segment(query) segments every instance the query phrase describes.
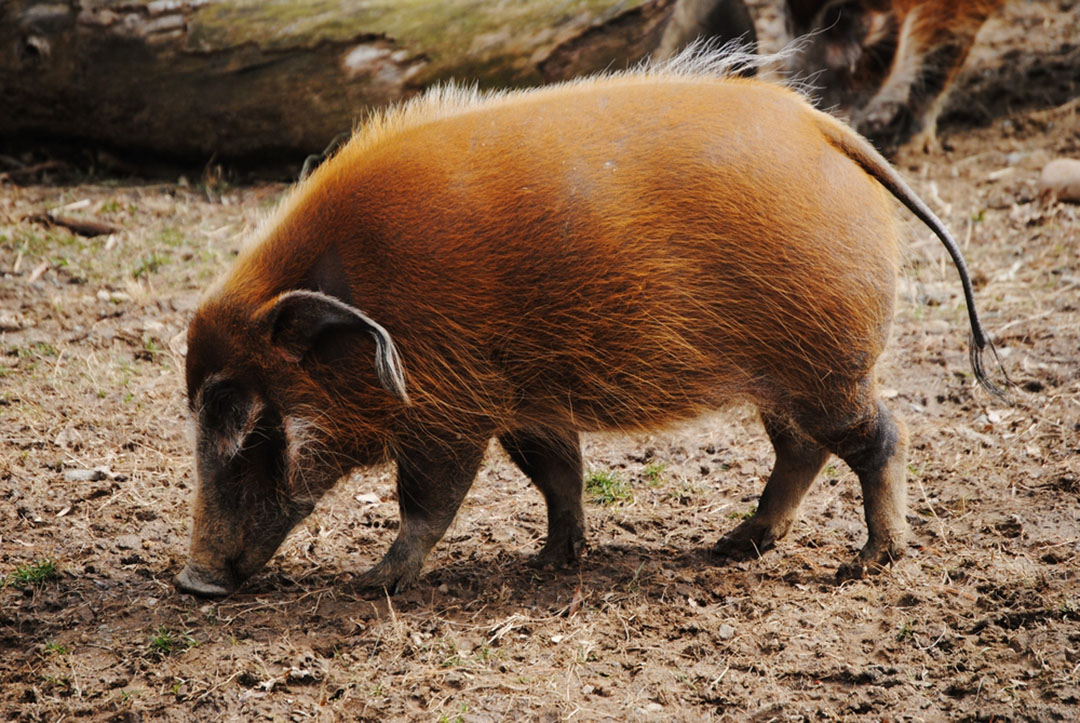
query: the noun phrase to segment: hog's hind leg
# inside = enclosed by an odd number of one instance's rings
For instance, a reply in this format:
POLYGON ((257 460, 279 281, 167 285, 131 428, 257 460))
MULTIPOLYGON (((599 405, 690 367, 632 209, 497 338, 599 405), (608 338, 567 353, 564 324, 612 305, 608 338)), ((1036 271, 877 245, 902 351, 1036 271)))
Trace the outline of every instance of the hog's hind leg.
POLYGON ((560 432, 545 430, 537 432, 517 430, 499 436, 501 443, 513 461, 530 479, 543 494, 547 506, 548 530, 546 543, 530 564, 537 566, 557 566, 578 564, 585 545, 584 512, 582 502, 583 480, 583 468, 578 434, 574 431, 560 432))
POLYGON ((400 516, 399 533, 389 550, 379 563, 359 577, 357 585, 362 588, 383 588, 392 594, 406 588, 418 578, 426 556, 443 535, 455 516, 477 473, 488 441, 447 444, 432 440, 425 445, 419 444, 399 452, 397 462, 397 487, 400 516))
POLYGON ((829 452, 795 427, 793 423, 785 418, 763 411, 761 415, 763 423, 773 445, 776 457, 775 464, 761 496, 755 513, 722 538, 715 546, 713 552, 715 556, 739 559, 755 556, 773 547, 776 541, 786 535, 797 518, 799 507, 813 481, 829 456, 829 452))
POLYGON ((868 542, 852 561, 841 566, 836 574, 839 580, 859 578, 882 570, 902 556, 907 532, 906 512, 907 508, 906 473, 907 431, 902 422, 894 417, 879 400, 873 399, 868 403, 856 422, 822 434, 819 438, 857 474, 862 489, 864 512, 868 530, 868 542))
POLYGON ((868 529, 868 541, 854 560, 840 567, 837 574, 838 579, 860 578, 870 572, 877 572, 901 556, 907 532, 906 513, 907 509, 906 472, 907 432, 903 424, 878 401, 875 416, 851 439, 847 439, 834 450, 858 475, 863 495, 864 510, 868 529))

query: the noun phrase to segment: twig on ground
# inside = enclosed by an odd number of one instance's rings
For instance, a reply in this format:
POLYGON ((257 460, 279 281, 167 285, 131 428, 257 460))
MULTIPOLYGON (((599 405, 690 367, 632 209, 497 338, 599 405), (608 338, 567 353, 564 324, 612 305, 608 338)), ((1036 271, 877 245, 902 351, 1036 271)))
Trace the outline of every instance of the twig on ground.
POLYGON ((120 231, 119 227, 107 223, 91 220, 77 219, 72 217, 49 213, 39 213, 26 216, 22 220, 29 222, 40 223, 47 226, 52 226, 56 225, 64 227, 82 236, 89 237, 111 234, 120 231))
POLYGON ((52 160, 0 173, 0 183, 8 181, 13 181, 16 177, 33 175, 42 171, 65 167, 67 164, 61 161, 53 160, 52 160))

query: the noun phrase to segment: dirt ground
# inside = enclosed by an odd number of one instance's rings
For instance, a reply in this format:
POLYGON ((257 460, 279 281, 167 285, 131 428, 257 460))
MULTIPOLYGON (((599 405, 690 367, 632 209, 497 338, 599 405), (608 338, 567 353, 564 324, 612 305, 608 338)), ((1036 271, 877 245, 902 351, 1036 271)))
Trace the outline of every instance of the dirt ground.
POLYGON ((909 554, 884 576, 837 585, 833 574, 866 540, 858 484, 835 460, 816 484, 793 533, 760 559, 716 566, 707 554, 715 540, 751 511, 772 463, 769 445, 752 411, 737 408, 674 430, 632 437, 588 437, 584 445, 588 467, 625 483, 627 500, 588 504, 590 548, 580 572, 535 572, 523 564, 542 542, 546 519, 541 497, 494 446, 460 515, 414 589, 391 599, 358 593, 354 576, 377 560, 397 532, 391 469, 363 470, 342 482, 242 592, 217 602, 178 594, 170 582, 185 560, 193 472, 182 382, 185 325, 204 286, 225 268, 243 236, 284 191, 283 184, 230 185, 215 174, 167 183, 78 177, 52 168, 0 185, 0 713, 12 720, 106 719, 593 720, 1077 720, 1080 702, 1080 207, 1039 198, 1037 174, 1051 157, 1080 157, 1080 4, 1016 1, 987 26, 942 127, 943 151, 902 151, 897 164, 963 242, 983 316, 1015 385, 1008 406, 975 388, 966 357, 967 329, 958 280, 937 241, 914 221, 892 345, 879 366, 887 402, 911 428, 909 554), (115 225, 117 232, 88 238, 28 219, 47 210, 115 225))

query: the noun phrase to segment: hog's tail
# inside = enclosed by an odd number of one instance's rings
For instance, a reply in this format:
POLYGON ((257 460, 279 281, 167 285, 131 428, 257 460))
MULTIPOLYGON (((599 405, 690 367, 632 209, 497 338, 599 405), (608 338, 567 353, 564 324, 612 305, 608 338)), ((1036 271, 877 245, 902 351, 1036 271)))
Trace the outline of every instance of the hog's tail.
POLYGON ((969 352, 972 367, 977 380, 982 387, 998 398, 1006 400, 1006 391, 988 378, 983 363, 983 354, 988 347, 1003 376, 1006 389, 1011 383, 994 346, 982 326, 976 311, 973 288, 965 261, 957 243, 943 223, 917 195, 885 158, 866 140, 842 123, 822 113, 818 113, 818 127, 829 142, 857 164, 880 183, 909 210, 932 230, 941 241, 952 259, 960 276, 971 329, 969 352))

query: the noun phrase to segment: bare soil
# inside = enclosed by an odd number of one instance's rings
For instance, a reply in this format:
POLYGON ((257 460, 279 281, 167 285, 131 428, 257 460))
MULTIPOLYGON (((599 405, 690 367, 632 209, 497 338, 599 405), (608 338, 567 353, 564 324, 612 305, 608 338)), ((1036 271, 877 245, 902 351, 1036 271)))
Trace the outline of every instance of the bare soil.
POLYGON ((1008 406, 975 388, 967 360, 967 329, 957 276, 934 237, 914 222, 893 341, 879 368, 887 402, 911 428, 909 554, 883 576, 837 585, 833 574, 866 540, 858 484, 842 464, 830 464, 808 498, 801 521, 777 549, 751 561, 715 565, 707 549, 752 509, 771 465, 770 447, 752 411, 737 408, 674 430, 630 437, 588 437, 584 445, 591 470, 616 474, 629 488, 630 500, 588 506, 590 548, 580 571, 535 572, 523 563, 541 545, 546 519, 541 497, 494 446, 463 510, 414 589, 391 599, 358 593, 354 576, 378 559, 396 533, 397 518, 391 469, 362 470, 341 483, 241 593, 211 602, 176 593, 171 581, 184 561, 193 472, 182 382, 184 329, 202 288, 225 268, 243 236, 286 189, 281 183, 231 187, 212 174, 193 184, 84 179, 0 187, 0 695, 0 715, 13 720, 103 719, 596 720, 804 719, 1077 720, 1080 704, 1080 207, 1039 197, 1037 174, 1051 157, 1080 157, 1076 51, 1080 11, 1076 2, 1016 1, 987 25, 941 132, 945 149, 931 154, 905 150, 896 162, 964 243, 983 316, 1014 384, 1008 406), (87 238, 27 218, 57 208, 61 214, 116 225, 117 233, 87 238), (24 578, 44 560, 57 566, 41 583, 24 578))

